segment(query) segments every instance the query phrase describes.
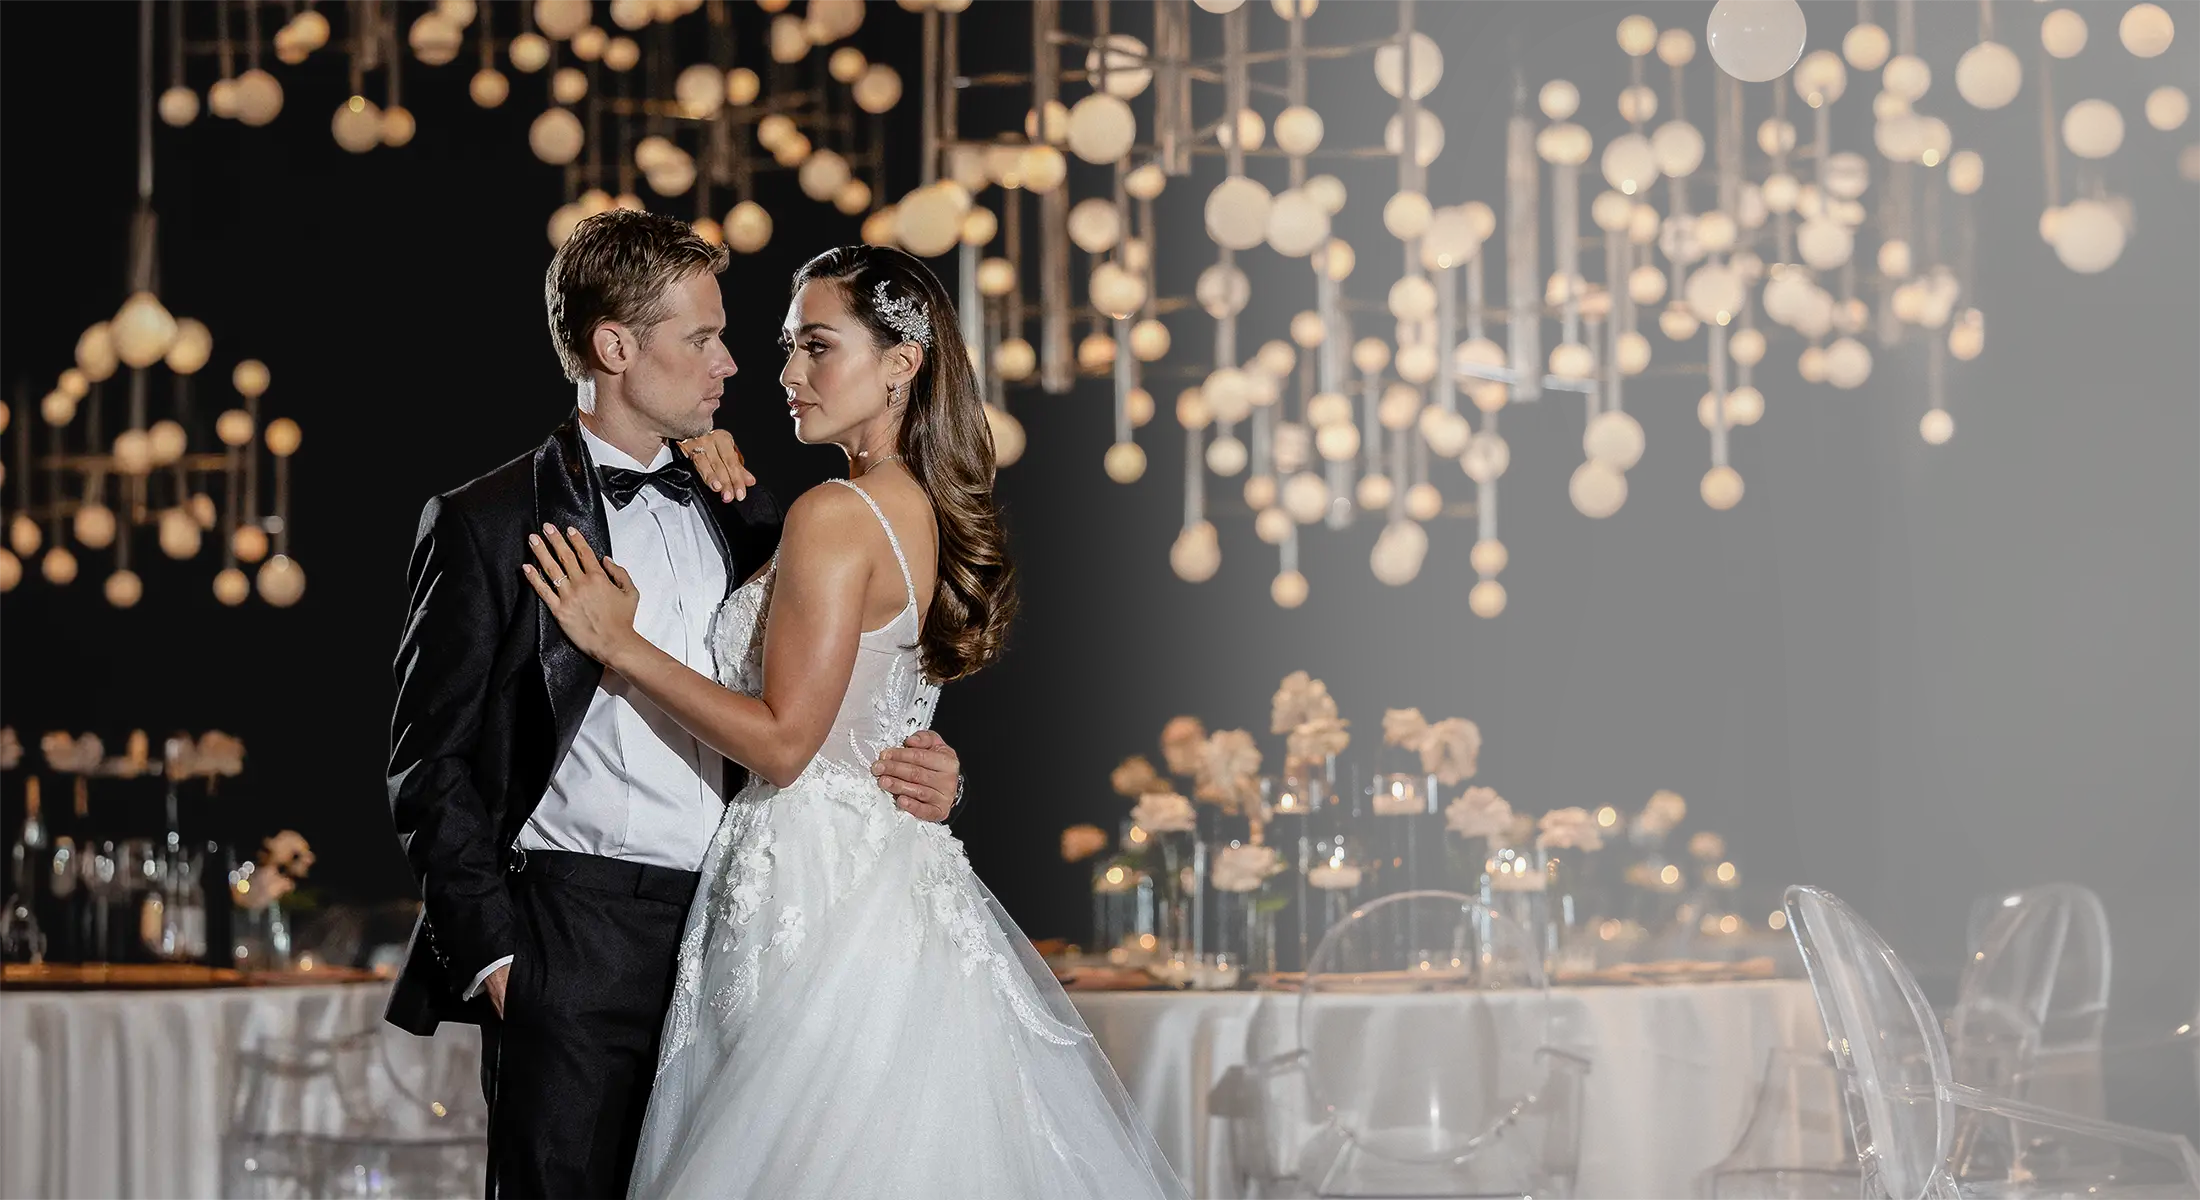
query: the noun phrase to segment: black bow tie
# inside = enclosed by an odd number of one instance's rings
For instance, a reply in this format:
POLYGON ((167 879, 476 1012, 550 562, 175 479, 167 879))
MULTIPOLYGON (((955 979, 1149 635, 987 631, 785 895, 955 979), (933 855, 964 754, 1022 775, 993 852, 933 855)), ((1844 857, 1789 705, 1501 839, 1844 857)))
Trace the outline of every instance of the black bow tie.
POLYGON ((623 508, 635 498, 644 486, 652 486, 666 497, 682 504, 691 503, 696 497, 699 484, 697 474, 689 463, 678 459, 657 470, 646 472, 611 466, 599 467, 605 498, 613 508, 623 508))

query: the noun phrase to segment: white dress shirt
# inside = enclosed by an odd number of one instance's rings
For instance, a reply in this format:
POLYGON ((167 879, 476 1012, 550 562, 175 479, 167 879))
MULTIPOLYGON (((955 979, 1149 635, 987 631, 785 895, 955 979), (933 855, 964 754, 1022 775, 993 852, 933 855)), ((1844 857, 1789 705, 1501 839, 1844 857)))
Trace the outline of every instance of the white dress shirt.
MULTIPOLYGON (((577 852, 687 870, 699 869, 724 807, 724 760, 623 679, 607 671, 592 697, 572 745, 555 767, 546 793, 515 841, 519 848, 577 852)), ((716 674, 708 639, 709 626, 725 595, 728 567, 709 528, 708 495, 685 505, 646 485, 622 508, 607 507, 611 556, 631 575, 641 593, 635 627, 650 643, 709 678, 716 674)), ((650 472, 671 462, 674 450, 666 444, 646 467, 581 424, 581 434, 595 465, 650 472)), ((492 972, 512 961, 508 955, 484 968, 468 989, 470 998, 492 972)))

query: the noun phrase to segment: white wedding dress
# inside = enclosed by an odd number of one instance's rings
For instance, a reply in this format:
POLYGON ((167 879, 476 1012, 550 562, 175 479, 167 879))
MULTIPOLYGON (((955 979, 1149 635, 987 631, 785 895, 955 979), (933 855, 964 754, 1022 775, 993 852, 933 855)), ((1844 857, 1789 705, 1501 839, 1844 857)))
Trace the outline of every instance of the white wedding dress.
MULTIPOLYGON (((1034 950, 971 871, 959 842, 946 828, 902 813, 869 772, 879 752, 928 725, 939 691, 922 673, 914 586, 907 607, 882 629, 863 634, 849 687, 824 746, 793 783, 780 790, 755 779, 730 804, 710 846, 683 940, 657 1078, 630 1187, 631 1197, 881 1197, 941 1200, 1172 1197, 1184 1194, 1088 1031, 1034 950)), ((762 627, 777 562, 727 598, 711 635, 721 682, 750 696, 761 692, 762 627)), ((891 524, 861 487, 837 480, 862 495, 885 528, 907 585, 910 573, 891 524)))

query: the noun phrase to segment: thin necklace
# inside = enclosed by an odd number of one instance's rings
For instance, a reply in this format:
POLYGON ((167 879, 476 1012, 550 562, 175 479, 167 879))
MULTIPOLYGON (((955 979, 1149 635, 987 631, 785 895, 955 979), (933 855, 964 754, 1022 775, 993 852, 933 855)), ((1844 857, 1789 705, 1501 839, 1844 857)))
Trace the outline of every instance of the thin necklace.
POLYGON ((901 461, 903 457, 901 453, 896 453, 868 461, 861 474, 866 475, 889 462, 901 461))

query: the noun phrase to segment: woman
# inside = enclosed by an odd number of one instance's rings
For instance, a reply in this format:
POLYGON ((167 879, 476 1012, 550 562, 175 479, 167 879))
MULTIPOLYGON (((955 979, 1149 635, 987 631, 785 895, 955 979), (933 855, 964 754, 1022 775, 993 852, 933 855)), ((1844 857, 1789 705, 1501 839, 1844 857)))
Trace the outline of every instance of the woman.
POLYGON ((624 571, 574 537, 536 546, 528 577, 574 643, 649 696, 699 739, 751 770, 755 780, 729 805, 711 846, 682 947, 675 995, 630 1193, 639 1196, 1123 1197, 1183 1195, 1082 1023, 1027 942, 972 873, 953 835, 901 812, 871 777, 876 754, 928 724, 939 686, 995 661, 1013 608, 1012 577, 993 500, 991 440, 950 297, 920 261, 893 249, 848 246, 819 256, 799 271, 782 336, 789 357, 780 378, 801 441, 842 447, 854 478, 811 490, 791 508, 775 561, 726 599, 713 632, 719 680, 707 680, 651 646, 631 628, 636 594, 624 571))

